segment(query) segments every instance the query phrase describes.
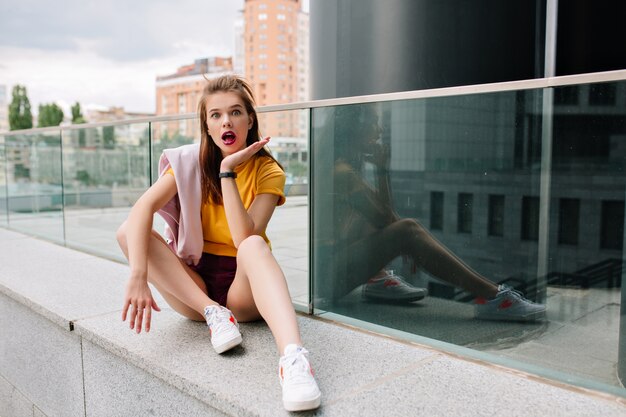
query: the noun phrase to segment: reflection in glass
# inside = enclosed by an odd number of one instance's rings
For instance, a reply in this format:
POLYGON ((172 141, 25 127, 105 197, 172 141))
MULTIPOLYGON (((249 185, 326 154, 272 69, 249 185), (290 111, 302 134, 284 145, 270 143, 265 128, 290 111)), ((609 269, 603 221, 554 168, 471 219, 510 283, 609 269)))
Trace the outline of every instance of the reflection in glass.
MULTIPOLYGON (((315 273, 316 305, 322 309, 343 306, 342 300, 356 289, 369 299, 376 298, 380 301, 413 301, 419 299, 420 287, 428 287, 431 294, 453 299, 479 296, 493 300, 499 290, 493 278, 488 278, 472 266, 472 257, 481 257, 478 247, 486 234, 486 230, 475 231, 477 195, 483 194, 481 181, 492 183, 495 177, 483 178, 491 170, 513 165, 513 160, 500 160, 494 157, 504 152, 506 143, 493 134, 508 127, 512 135, 516 135, 515 114, 494 127, 489 124, 493 110, 489 106, 502 102, 516 106, 517 95, 509 93, 505 99, 456 97, 452 99, 452 113, 441 99, 421 101, 358 105, 316 110, 314 114, 314 139, 317 155, 314 166, 315 209, 315 263, 321 270, 315 273), (444 206, 444 200, 456 205, 456 216, 445 229, 444 220, 449 209, 444 206), (452 234, 451 240, 439 239, 423 226, 426 216, 442 236, 452 234), (454 120, 463 109, 474 113, 465 124, 454 120), (370 288, 383 279, 388 288, 380 290, 375 298, 370 288), (493 148, 487 153, 477 145, 481 136, 493 148), (471 241, 476 241, 475 248, 464 246, 471 241), (437 121, 431 125, 423 122, 427 118, 437 121), (434 211, 429 215, 423 211, 429 207, 434 211), (484 123, 476 123, 477 118, 485 119, 484 123), (414 284, 402 280, 402 276, 414 284), (471 184, 473 174, 476 182, 471 184)), ((536 298, 536 280, 509 280, 508 284, 521 285, 533 289, 536 298)), ((533 312, 523 320, 531 321, 541 315, 543 308, 524 301, 533 312)), ((522 317, 505 317, 516 321, 522 317)))
POLYGON ((618 364, 618 349, 626 185, 626 82, 559 87, 554 90, 551 169, 542 166, 542 115, 543 91, 535 90, 360 105, 349 120, 340 116, 352 106, 317 108, 313 111, 313 265, 314 302, 317 313, 334 312, 384 326, 480 350, 614 386, 621 386, 614 371, 618 364), (400 251, 378 266, 373 265, 388 248, 370 245, 358 257, 347 255, 341 246, 363 241, 356 233, 348 240, 349 230, 371 233, 372 223, 349 215, 346 206, 365 207, 371 198, 388 193, 388 208, 405 221, 405 231, 415 228, 434 237, 471 270, 493 282, 507 284, 520 290, 529 298, 547 304, 546 322, 522 323, 485 321, 474 318, 475 295, 470 287, 454 284, 454 272, 442 277, 439 267, 425 269, 423 259, 400 251), (409 286, 428 289, 429 296, 417 302, 365 298, 368 281, 377 277, 377 267, 402 277, 409 286), (334 163, 341 157, 357 159, 359 169, 344 169, 373 191, 366 197, 352 196, 342 183, 342 173, 334 163), (548 175, 548 190, 540 190, 540 175, 548 175), (384 165, 375 160, 386 152, 390 158, 384 165), (545 237, 547 253, 538 253, 545 237), (547 204, 548 219, 540 219, 547 204), (372 107, 375 115, 363 116, 372 107), (538 265, 538 259, 546 259, 546 265, 538 265), (360 150, 368 143, 371 150, 360 150), (387 174, 388 184, 380 179, 387 174))

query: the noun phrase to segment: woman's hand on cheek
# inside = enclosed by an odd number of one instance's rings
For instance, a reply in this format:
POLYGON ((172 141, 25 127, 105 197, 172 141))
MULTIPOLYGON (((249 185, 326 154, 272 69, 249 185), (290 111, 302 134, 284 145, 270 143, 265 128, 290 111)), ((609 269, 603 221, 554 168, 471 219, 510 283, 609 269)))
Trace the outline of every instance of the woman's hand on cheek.
POLYGON ((239 151, 227 156, 222 160, 220 168, 220 172, 234 171, 235 167, 248 160, 269 142, 270 137, 266 137, 239 151))

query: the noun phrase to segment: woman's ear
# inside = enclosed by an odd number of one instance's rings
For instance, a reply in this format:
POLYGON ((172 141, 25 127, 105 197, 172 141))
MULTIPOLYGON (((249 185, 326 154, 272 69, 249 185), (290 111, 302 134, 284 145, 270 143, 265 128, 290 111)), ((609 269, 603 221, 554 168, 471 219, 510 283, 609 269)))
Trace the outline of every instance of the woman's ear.
POLYGON ((249 118, 248 129, 249 130, 251 129, 253 125, 254 119, 255 116, 253 114, 249 114, 249 118))

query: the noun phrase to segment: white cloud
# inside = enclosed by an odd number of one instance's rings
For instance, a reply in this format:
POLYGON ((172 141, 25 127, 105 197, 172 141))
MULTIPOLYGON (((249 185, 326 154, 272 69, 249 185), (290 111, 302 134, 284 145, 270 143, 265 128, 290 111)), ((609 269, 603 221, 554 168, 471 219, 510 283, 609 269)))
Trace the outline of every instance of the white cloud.
POLYGON ((80 102, 82 106, 90 105, 121 106, 130 111, 154 111, 155 76, 174 73, 179 66, 188 64, 201 57, 232 55, 233 46, 233 23, 238 11, 243 5, 243 0, 177 0, 89 1, 67 0, 60 4, 43 0, 22 0, 12 3, 10 11, 4 1, 0 7, 0 84, 8 85, 8 95, 15 84, 25 85, 35 112, 39 104, 52 102, 65 103, 80 102))

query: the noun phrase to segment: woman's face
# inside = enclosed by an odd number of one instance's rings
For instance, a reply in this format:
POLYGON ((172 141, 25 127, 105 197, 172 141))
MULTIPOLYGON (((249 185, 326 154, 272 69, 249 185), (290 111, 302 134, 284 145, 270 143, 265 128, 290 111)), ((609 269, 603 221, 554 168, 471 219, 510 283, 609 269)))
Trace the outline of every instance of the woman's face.
POLYGON ((206 101, 206 115, 208 132, 214 142, 221 151, 223 156, 229 155, 243 149, 246 145, 246 141, 249 129, 253 126, 253 116, 247 113, 244 103, 240 96, 236 93, 232 92, 218 92, 209 96, 206 101))

